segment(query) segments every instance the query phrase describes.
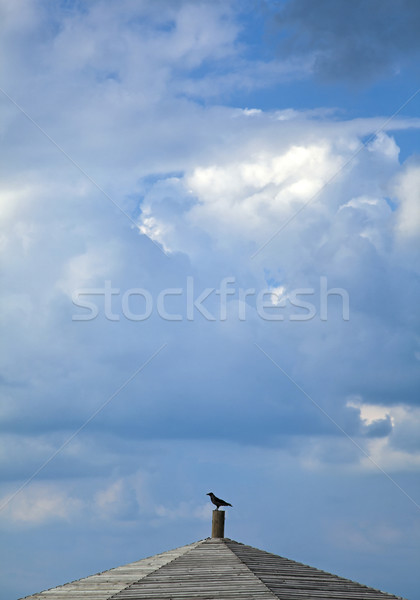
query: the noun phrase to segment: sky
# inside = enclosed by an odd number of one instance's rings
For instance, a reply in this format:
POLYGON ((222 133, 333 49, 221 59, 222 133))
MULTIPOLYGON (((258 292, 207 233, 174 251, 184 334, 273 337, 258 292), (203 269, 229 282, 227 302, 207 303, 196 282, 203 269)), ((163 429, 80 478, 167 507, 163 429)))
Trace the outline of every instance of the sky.
POLYGON ((2 151, 0 189, 1 265, 0 444, 1 599, 14 599, 210 536, 212 508, 205 493, 212 491, 234 505, 227 513, 226 536, 412 600, 419 600, 420 516, 420 336, 418 302, 420 287, 420 143, 420 4, 414 0, 225 1, 187 0, 94 0, 88 1, 0 0, 0 98, 2 151))

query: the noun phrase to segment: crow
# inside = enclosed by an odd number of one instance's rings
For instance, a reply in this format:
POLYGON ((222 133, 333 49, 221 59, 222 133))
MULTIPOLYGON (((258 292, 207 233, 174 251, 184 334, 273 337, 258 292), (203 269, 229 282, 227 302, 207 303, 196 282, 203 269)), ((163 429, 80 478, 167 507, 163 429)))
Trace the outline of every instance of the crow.
POLYGON ((223 500, 216 497, 212 492, 209 493, 205 495, 209 495, 212 503, 217 506, 216 510, 218 510, 220 506, 232 506, 230 503, 226 502, 223 500))

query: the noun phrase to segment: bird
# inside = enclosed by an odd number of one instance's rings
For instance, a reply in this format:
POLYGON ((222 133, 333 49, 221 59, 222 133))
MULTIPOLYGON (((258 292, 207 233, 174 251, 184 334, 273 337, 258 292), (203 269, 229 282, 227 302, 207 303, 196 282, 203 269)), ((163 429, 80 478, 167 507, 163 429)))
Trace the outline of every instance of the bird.
POLYGON ((223 500, 216 497, 212 492, 205 494, 210 496, 211 501, 215 506, 216 504, 216 510, 218 510, 220 506, 232 506, 231 504, 223 500))

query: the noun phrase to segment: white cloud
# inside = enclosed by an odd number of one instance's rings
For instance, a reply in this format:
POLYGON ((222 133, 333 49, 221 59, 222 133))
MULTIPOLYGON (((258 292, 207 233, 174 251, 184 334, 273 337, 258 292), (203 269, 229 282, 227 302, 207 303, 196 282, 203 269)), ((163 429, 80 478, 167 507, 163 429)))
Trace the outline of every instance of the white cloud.
MULTIPOLYGON (((355 408, 360 412, 360 417, 363 422, 367 425, 371 425, 375 421, 384 419, 392 413, 390 407, 376 405, 364 404, 360 398, 356 397, 348 400, 346 404, 347 406, 355 408)), ((394 421, 393 417, 391 421, 394 421)))
POLYGON ((111 483, 105 488, 96 493, 94 499, 94 510, 95 516, 104 519, 136 519, 139 513, 139 505, 136 492, 136 487, 133 483, 133 478, 119 478, 111 483))
POLYGON ((361 458, 364 469, 371 471, 377 471, 377 464, 388 473, 402 472, 407 471, 420 471, 420 451, 407 451, 399 449, 392 445, 392 441, 388 438, 371 440, 368 445, 368 453, 372 461, 366 457, 361 458))
POLYGON ((101 509, 103 509, 120 502, 123 489, 123 480, 119 479, 109 485, 106 489, 102 490, 97 493, 95 498, 97 506, 101 509))
POLYGON ((235 160, 208 167, 198 167, 186 179, 186 186, 199 199, 199 204, 192 209, 190 217, 192 224, 212 232, 213 237, 227 235, 245 237, 260 241, 273 225, 300 208, 301 204, 311 198, 335 172, 340 166, 341 158, 332 154, 330 146, 321 144, 313 145, 287 147, 281 154, 258 154, 247 160, 235 160))
POLYGON ((346 406, 356 408, 360 414, 360 418, 369 435, 370 428, 376 428, 383 423, 390 422, 392 427, 388 434, 373 438, 368 441, 365 449, 371 460, 367 456, 360 455, 362 468, 374 471, 378 465, 387 472, 391 472, 420 469, 420 441, 415 442, 416 436, 415 432, 419 432, 420 424, 420 408, 402 404, 388 405, 379 405, 364 403, 361 398, 356 397, 348 399, 346 406), (401 443, 405 439, 407 443, 401 443))
POLYGON ((398 160, 400 149, 396 143, 394 138, 388 135, 383 131, 379 131, 372 142, 368 144, 367 149, 372 152, 376 152, 382 155, 392 161, 398 160))
MULTIPOLYGON (((142 204, 141 231, 158 241, 171 251, 181 251, 201 257, 199 236, 210 239, 218 251, 242 254, 247 243, 249 253, 272 236, 290 218, 299 211, 299 218, 281 234, 287 247, 303 235, 313 251, 326 241, 326 228, 337 230, 336 210, 353 209, 352 216, 341 217, 347 219, 345 236, 359 235, 366 238, 381 254, 390 242, 394 216, 386 200, 386 190, 394 173, 399 169, 398 150, 394 139, 381 131, 362 154, 352 157, 360 145, 357 137, 368 134, 367 127, 377 128, 377 121, 356 119, 353 123, 315 119, 304 113, 291 121, 273 120, 273 115, 258 113, 258 125, 250 128, 245 139, 240 139, 233 121, 220 123, 221 127, 232 127, 231 143, 222 147, 218 160, 211 151, 205 163, 187 168, 184 176, 164 179, 156 183, 146 195, 142 204), (301 214, 299 209, 309 200, 310 204, 301 214)), ((273 245, 264 252, 266 256, 278 251, 273 245)), ((396 127, 406 127, 402 120, 396 127)))
MULTIPOLYGON (((13 498, 4 510, 0 514, 2 520, 9 520, 22 525, 36 525, 50 521, 59 520, 69 520, 77 515, 83 507, 83 502, 79 499, 70 495, 60 488, 59 484, 33 483, 13 498)), ((1 499, 1 504, 8 501, 10 497, 6 496, 1 499)))
POLYGON ((420 231, 420 166, 414 163, 410 163, 396 178, 393 190, 399 203, 397 211, 397 219, 396 228, 397 234, 403 238, 413 238, 419 235, 420 231))
MULTIPOLYGON (((231 147, 230 160, 223 154, 219 163, 194 168, 182 181, 184 191, 180 186, 181 180, 172 181, 172 192, 167 201, 157 187, 146 197, 143 205, 144 215, 141 220, 141 227, 143 231, 173 251, 179 250, 192 254, 199 249, 196 239, 196 231, 211 238, 217 248, 234 248, 238 241, 256 242, 261 243, 285 220, 321 189, 326 181, 338 170, 342 160, 341 156, 334 155, 330 144, 288 145, 281 141, 282 149, 254 153, 245 159, 242 148, 231 147), (171 214, 178 203, 181 209, 179 213, 171 214), (180 195, 186 199, 182 208, 178 199, 180 195), (182 222, 177 221, 182 216, 182 222)), ((247 144, 253 145, 250 139, 247 144)))

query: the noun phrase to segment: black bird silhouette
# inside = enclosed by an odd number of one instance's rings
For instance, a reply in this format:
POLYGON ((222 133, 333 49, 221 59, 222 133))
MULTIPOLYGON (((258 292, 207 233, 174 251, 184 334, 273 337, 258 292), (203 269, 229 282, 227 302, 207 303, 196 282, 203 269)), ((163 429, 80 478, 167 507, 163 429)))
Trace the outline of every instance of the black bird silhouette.
POLYGON ((218 510, 220 506, 232 506, 230 503, 226 502, 223 500, 216 497, 212 492, 209 493, 205 495, 209 495, 212 503, 217 506, 216 510, 218 510))

